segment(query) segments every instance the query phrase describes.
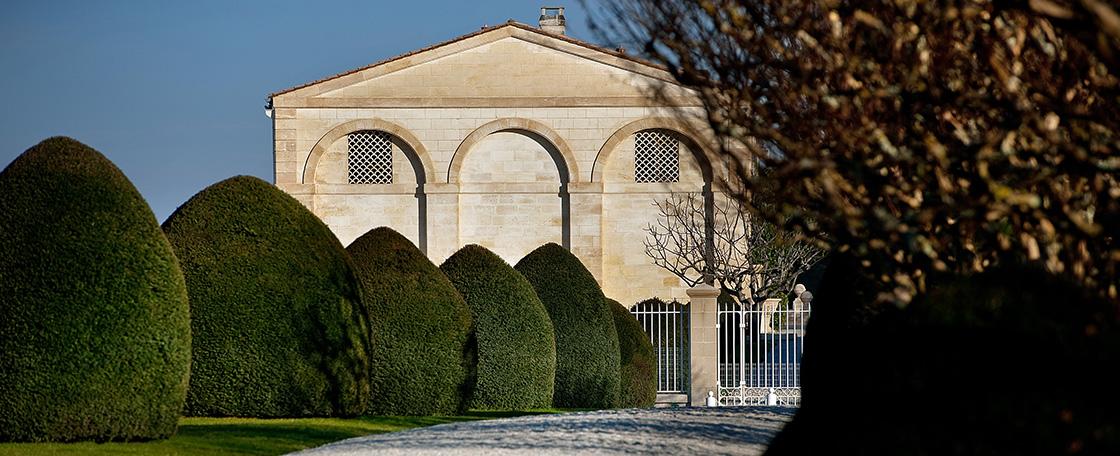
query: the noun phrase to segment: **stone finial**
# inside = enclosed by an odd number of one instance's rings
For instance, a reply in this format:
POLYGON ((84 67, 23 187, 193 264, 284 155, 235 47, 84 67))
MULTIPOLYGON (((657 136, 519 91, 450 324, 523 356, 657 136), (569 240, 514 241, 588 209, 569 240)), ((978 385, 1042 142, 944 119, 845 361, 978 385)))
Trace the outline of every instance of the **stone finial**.
POLYGON ((539 21, 539 27, 545 31, 561 35, 565 35, 566 23, 563 13, 565 7, 542 7, 541 15, 539 21))

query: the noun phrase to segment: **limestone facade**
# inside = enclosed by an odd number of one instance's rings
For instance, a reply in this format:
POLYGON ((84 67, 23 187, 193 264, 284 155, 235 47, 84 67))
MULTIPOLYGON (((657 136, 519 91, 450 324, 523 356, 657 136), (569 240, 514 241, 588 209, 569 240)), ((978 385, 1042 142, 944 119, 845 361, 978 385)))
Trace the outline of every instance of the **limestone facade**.
POLYGON ((688 300, 684 283, 654 265, 644 252, 645 227, 656 220, 655 201, 667 199, 672 192, 710 192, 712 149, 698 103, 690 92, 674 84, 671 75, 656 65, 540 29, 511 22, 336 76, 272 94, 276 184, 320 216, 345 245, 374 227, 390 226, 415 242, 437 264, 470 242, 487 247, 512 264, 543 243, 557 242, 576 254, 599 281, 607 296, 629 305, 650 297, 688 300), (351 183, 354 164, 371 158, 350 150, 369 138, 384 149, 375 161, 380 183, 351 183), (676 157, 637 158, 636 150, 675 150, 676 157))

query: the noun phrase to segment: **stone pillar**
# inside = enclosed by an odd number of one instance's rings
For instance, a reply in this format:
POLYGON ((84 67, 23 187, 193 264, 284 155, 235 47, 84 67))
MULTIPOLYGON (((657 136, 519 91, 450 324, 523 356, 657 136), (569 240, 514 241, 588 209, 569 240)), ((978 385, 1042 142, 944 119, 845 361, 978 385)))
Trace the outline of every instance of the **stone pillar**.
POLYGON ((437 266, 458 250, 459 246, 459 199, 459 184, 437 183, 425 183, 424 187, 427 204, 427 255, 437 266))
POLYGON ((703 283, 686 291, 690 299, 690 363, 691 381, 689 390, 690 406, 704 406, 709 391, 718 396, 717 384, 718 380, 718 334, 716 326, 718 319, 717 297, 721 294, 719 289, 703 283))

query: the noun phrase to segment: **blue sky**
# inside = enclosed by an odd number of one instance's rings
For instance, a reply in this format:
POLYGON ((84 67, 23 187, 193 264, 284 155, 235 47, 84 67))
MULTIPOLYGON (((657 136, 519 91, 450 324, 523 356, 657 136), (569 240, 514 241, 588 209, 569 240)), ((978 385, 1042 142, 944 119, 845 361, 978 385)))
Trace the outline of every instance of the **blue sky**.
POLYGON ((564 6, 569 36, 599 44, 588 28, 584 9, 577 0, 539 2, 513 1, 228 1, 120 1, 17 0, 6 2, 0 15, 0 167, 5 167, 21 153, 49 136, 70 136, 98 150, 119 166, 148 201, 160 223, 197 191, 228 177, 245 173, 273 182, 271 121, 263 113, 266 95, 421 48, 512 19, 536 26, 541 6, 564 6))

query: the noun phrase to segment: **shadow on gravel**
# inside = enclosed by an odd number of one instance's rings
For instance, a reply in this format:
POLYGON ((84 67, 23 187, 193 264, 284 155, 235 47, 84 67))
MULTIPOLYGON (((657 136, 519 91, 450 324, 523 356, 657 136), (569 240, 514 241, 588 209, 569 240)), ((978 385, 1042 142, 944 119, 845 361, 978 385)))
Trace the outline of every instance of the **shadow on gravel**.
POLYGON ((741 455, 762 454, 770 441, 792 416, 795 409, 759 407, 723 407, 717 408, 632 409, 535 416, 448 424, 393 433, 354 438, 299 453, 304 456, 319 455, 383 455, 412 454, 435 455, 574 454, 637 455, 642 454, 730 454, 741 455))

